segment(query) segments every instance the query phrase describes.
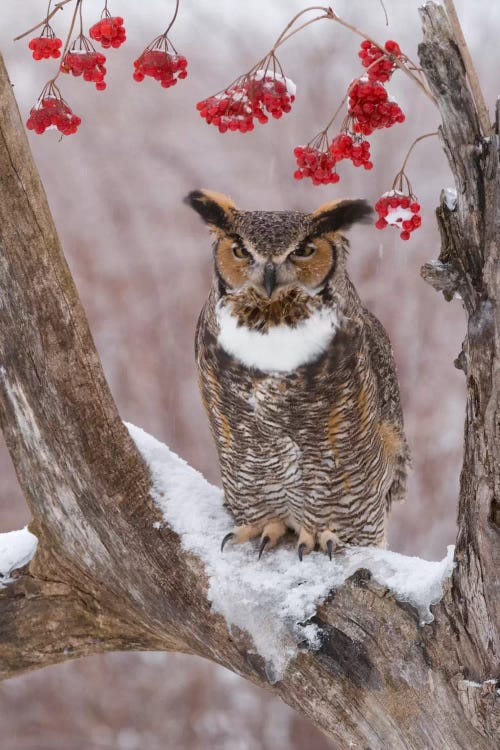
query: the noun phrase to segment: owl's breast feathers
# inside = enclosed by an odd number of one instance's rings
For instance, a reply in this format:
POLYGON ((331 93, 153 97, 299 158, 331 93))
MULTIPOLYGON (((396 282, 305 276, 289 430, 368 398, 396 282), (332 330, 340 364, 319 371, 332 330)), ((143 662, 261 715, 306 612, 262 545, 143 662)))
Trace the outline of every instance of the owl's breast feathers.
POLYGON ((407 453, 400 417, 382 395, 387 390, 388 378, 383 365, 391 369, 391 350, 375 349, 371 337, 371 320, 365 319, 362 307, 354 320, 331 304, 325 305, 316 299, 309 307, 305 305, 290 324, 284 321, 291 312, 291 300, 285 302, 280 316, 275 308, 260 313, 260 326, 248 300, 238 305, 212 293, 201 315, 197 335, 197 355, 202 396, 218 448, 226 499, 239 523, 254 523, 274 506, 277 518, 289 512, 304 526, 328 526, 334 520, 341 539, 359 544, 379 544, 383 540, 386 506, 405 489, 393 487, 399 465, 404 467, 407 453))

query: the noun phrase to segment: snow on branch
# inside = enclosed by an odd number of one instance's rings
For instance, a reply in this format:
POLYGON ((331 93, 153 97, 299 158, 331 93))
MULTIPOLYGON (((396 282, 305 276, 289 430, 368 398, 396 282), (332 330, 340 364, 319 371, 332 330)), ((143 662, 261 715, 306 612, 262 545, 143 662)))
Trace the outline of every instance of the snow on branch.
POLYGON ((38 541, 36 537, 25 526, 23 529, 0 534, 0 588, 11 582, 10 576, 13 571, 22 567, 28 563, 34 555, 37 547, 38 541))
POLYGON ((153 484, 153 499, 161 510, 166 524, 180 536, 183 548, 199 557, 204 563, 208 579, 208 596, 214 612, 222 614, 230 627, 234 626, 247 631, 252 638, 257 653, 265 659, 268 678, 271 682, 281 679, 288 663, 304 645, 313 650, 321 645, 321 630, 309 621, 331 591, 338 588, 360 568, 368 569, 376 582, 390 590, 397 600, 410 603, 417 610, 421 626, 434 620, 430 607, 442 598, 444 579, 450 576, 453 568, 453 546, 448 547, 448 555, 441 562, 431 562, 376 548, 364 547, 350 547, 332 560, 320 553, 313 553, 300 562, 294 549, 281 547, 258 559, 255 549, 249 544, 227 548, 222 554, 220 548, 221 541, 234 522, 223 506, 223 493, 160 442, 138 427, 126 424, 131 436, 151 471, 153 484))

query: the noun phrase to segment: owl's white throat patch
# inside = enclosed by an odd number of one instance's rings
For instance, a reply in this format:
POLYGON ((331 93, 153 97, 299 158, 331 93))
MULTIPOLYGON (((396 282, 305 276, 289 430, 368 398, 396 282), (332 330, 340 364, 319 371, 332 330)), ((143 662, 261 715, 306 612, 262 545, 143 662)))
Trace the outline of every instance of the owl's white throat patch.
POLYGON ((231 305, 220 301, 217 306, 216 313, 219 328, 218 343, 228 353, 248 367, 271 373, 290 372, 301 366, 316 360, 324 353, 335 335, 339 322, 335 309, 322 308, 312 311, 310 316, 293 327, 282 323, 272 327, 266 332, 259 332, 238 324, 238 318, 232 314, 231 305))

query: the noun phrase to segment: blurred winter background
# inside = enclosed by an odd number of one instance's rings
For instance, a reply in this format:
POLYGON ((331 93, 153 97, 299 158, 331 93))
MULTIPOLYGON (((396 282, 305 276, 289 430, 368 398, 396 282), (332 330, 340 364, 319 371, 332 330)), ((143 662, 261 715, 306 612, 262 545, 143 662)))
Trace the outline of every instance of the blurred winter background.
MULTIPOLYGON (((166 27, 174 0, 112 0, 110 10, 125 17, 128 38, 125 46, 108 54, 107 91, 65 76, 61 82, 64 96, 83 120, 79 134, 60 140, 54 131, 30 139, 65 251, 84 304, 109 382, 122 416, 160 438, 214 482, 218 482, 217 462, 198 394, 192 344, 196 320, 211 281, 210 240, 201 222, 181 201, 191 188, 206 187, 229 193, 241 207, 312 210, 326 200, 342 196, 365 197, 373 202, 389 187, 413 138, 436 129, 439 114, 403 74, 396 75, 389 88, 408 115, 405 123, 371 137, 375 168, 371 173, 342 164, 340 185, 319 188, 292 180, 294 146, 305 143, 324 126, 342 98, 348 82, 360 72, 357 56, 359 39, 331 22, 318 23, 291 40, 279 54, 283 67, 297 85, 298 95, 292 114, 246 134, 220 134, 202 121, 193 107, 198 100, 221 89, 264 54, 292 14, 306 5, 299 0, 183 2, 171 39, 189 59, 189 78, 168 91, 149 79, 138 85, 131 78, 132 62, 146 44, 166 27)), ((220 668, 183 655, 116 654, 70 663, 9 681, 0 687, 1 750, 248 750, 323 750, 333 745, 281 703, 220 668)), ((464 412, 464 377, 453 365, 464 333, 464 317, 459 302, 447 303, 419 278, 420 264, 439 255, 439 239, 433 214, 441 188, 453 184, 437 139, 425 139, 412 154, 407 171, 423 208, 424 226, 405 244, 392 229, 380 232, 371 227, 351 231, 350 270, 362 297, 387 327, 396 352, 408 435, 414 464, 408 501, 391 515, 390 549, 439 560, 454 540, 464 412)), ((57 62, 33 62, 24 40, 13 45, 12 39, 44 16, 46 0, 3 0, 0 42, 24 119, 57 62)), ((341 0, 334 5, 336 11, 381 41, 394 37, 414 60, 420 32, 417 0, 385 0, 390 22, 388 29, 378 0, 341 0)), ((485 0, 456 2, 490 106, 497 95, 491 57, 496 47, 498 8, 485 0)), ((30 520, 6 448, 0 443, 0 532, 18 528, 30 520)), ((86 27, 98 19, 103 0, 85 0, 86 27)), ((53 20, 60 37, 67 33, 69 6, 53 20)))

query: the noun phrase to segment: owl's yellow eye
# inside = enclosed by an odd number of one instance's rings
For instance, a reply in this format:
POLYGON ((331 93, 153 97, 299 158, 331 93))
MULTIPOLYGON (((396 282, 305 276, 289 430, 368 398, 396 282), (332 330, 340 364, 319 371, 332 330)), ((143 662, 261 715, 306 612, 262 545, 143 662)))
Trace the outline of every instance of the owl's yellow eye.
POLYGON ((234 242, 231 247, 232 250, 235 257, 239 259, 247 259, 251 257, 251 255, 246 249, 243 245, 238 242, 234 242))
POLYGON ((296 248, 296 250, 291 253, 291 258, 308 258, 312 256, 316 251, 316 245, 311 242, 310 243, 304 244, 296 248))

